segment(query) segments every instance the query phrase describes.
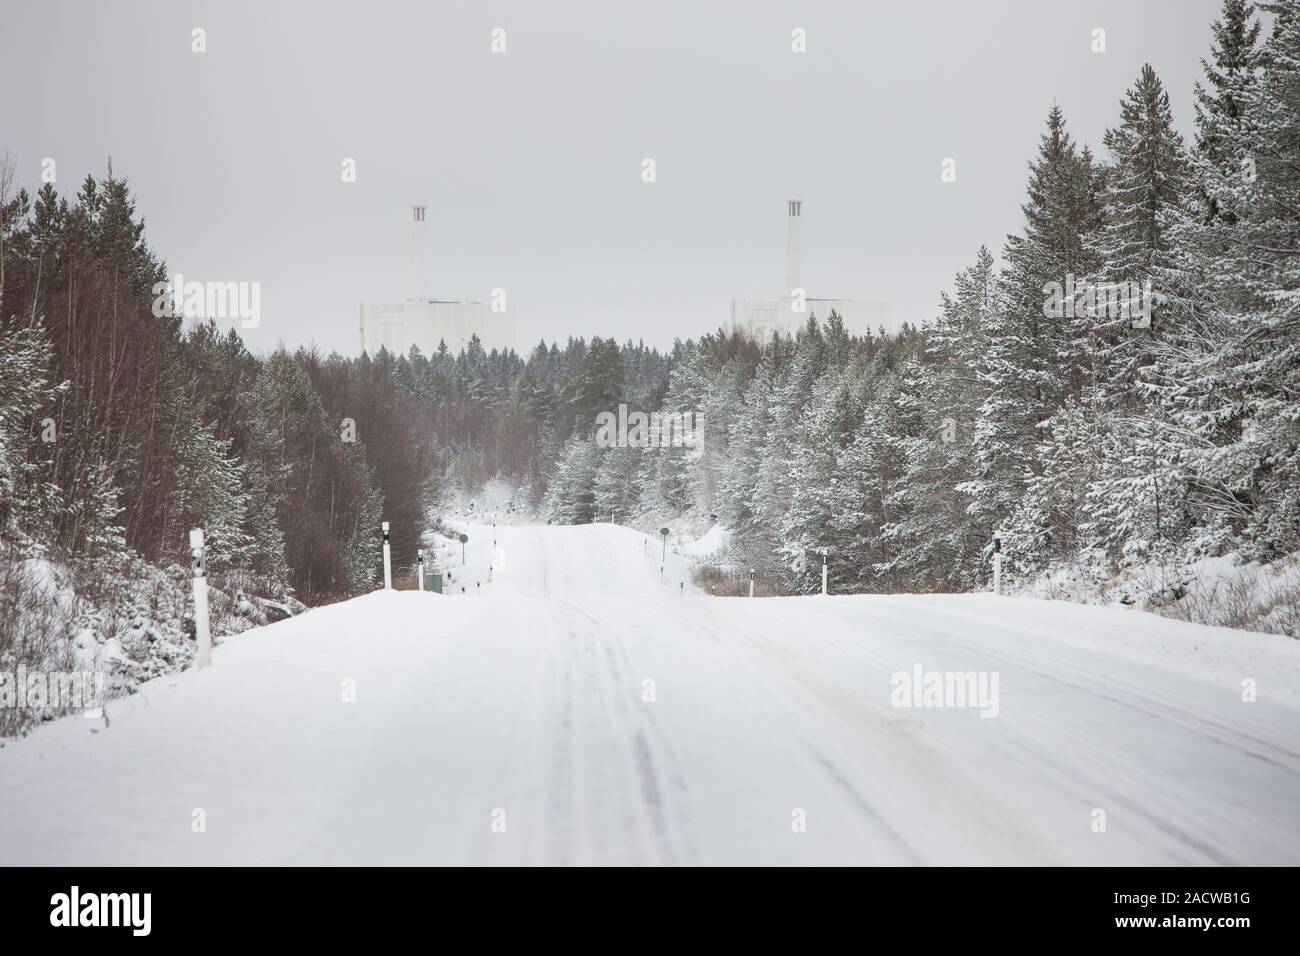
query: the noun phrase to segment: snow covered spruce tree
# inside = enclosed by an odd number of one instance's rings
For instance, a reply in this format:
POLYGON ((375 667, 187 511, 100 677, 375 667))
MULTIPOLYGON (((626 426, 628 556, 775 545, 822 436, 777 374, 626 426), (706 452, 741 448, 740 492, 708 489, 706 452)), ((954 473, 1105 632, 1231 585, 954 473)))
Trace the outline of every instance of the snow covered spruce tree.
POLYGON ((20 536, 25 549, 41 549, 49 536, 53 517, 60 506, 59 489, 52 479, 50 442, 42 441, 42 436, 52 437, 47 416, 59 394, 66 389, 66 384, 54 385, 51 381, 52 351, 41 322, 17 324, 0 332, 0 527, 10 534, 20 536))
POLYGON ((1020 511, 1028 483, 1040 473, 1038 448, 1050 434, 1048 421, 1068 396, 1078 396, 1083 390, 1086 354, 1064 312, 1064 298, 1058 298, 1059 309, 1050 308, 1048 289, 1055 284, 1058 289, 1093 272, 1099 263, 1091 241, 1100 225, 1099 174, 1088 149, 1077 149, 1067 130, 1062 109, 1052 107, 1036 160, 1031 164, 1023 234, 1008 237, 998 292, 999 300, 987 328, 987 348, 974 367, 987 392, 974 427, 974 475, 959 486, 971 499, 969 514, 977 527, 993 530, 1015 518, 1003 547, 1015 566, 1029 570, 1043 558, 1030 544, 1049 540, 1061 529, 1042 525, 1051 518, 1047 513, 1020 511))
POLYGON ((1102 193, 1104 225, 1092 238, 1100 264, 1088 278, 1085 299, 1073 309, 1075 336, 1087 344, 1088 368, 1082 396, 1061 410, 1039 455, 1057 464, 1029 486, 1027 500, 1041 512, 1048 507, 1064 512, 1055 524, 1060 533, 1043 558, 1062 562, 1082 550, 1105 563, 1141 563, 1154 557, 1169 558, 1171 547, 1185 534, 1188 521, 1181 457, 1182 442, 1168 420, 1149 374, 1167 334, 1178 340, 1178 328, 1163 321, 1163 278, 1172 263, 1169 225, 1181 215, 1189 178, 1182 137, 1175 131, 1167 93, 1151 66, 1146 64, 1121 103, 1121 125, 1106 132, 1104 140, 1109 153, 1102 193))
POLYGON ((647 450, 633 447, 614 447, 599 450, 599 463, 592 481, 592 507, 594 520, 629 524, 636 514, 641 493, 647 450))
POLYGON ((814 385, 799 424, 789 441, 787 478, 791 491, 789 503, 778 527, 777 551, 787 571, 788 583, 793 590, 811 594, 820 588, 820 548, 834 548, 838 563, 843 560, 843 532, 857 525, 862 510, 854 473, 842 474, 840 467, 862 424, 866 396, 861 387, 861 372, 856 366, 830 367, 814 385))
POLYGON ((563 524, 584 524, 594 522, 596 515, 595 482, 600 466, 600 450, 596 445, 593 434, 580 432, 569 439, 561 453, 554 475, 549 484, 544 506, 549 520, 563 524))
POLYGON ((890 553, 881 563, 881 571, 892 578, 919 580, 950 590, 967 590, 982 582, 978 558, 993 529, 975 522, 967 511, 971 500, 958 489, 975 470, 974 437, 977 416, 987 397, 987 388, 975 373, 978 361, 988 348, 987 335, 999 303, 994 258, 988 249, 981 246, 974 265, 955 276, 955 295, 942 294, 939 318, 925 330, 924 347, 903 385, 911 403, 924 412, 918 435, 900 437, 897 442, 904 459, 904 473, 890 499, 897 511, 881 531, 890 553))
POLYGON ((1246 554, 1269 559, 1300 548, 1300 254, 1300 10, 1300 2, 1286 0, 1259 6, 1273 17, 1273 29, 1256 56, 1249 49, 1254 33, 1238 13, 1219 29, 1220 53, 1228 59, 1211 72, 1211 81, 1224 76, 1218 97, 1204 102, 1205 138, 1215 150, 1196 166, 1212 217, 1187 235, 1194 271, 1210 276, 1209 286, 1199 305, 1213 334, 1206 347, 1169 363, 1172 382, 1187 382, 1192 375, 1207 381, 1187 404, 1182 420, 1203 439, 1194 452, 1194 464, 1215 531, 1228 532, 1246 554))

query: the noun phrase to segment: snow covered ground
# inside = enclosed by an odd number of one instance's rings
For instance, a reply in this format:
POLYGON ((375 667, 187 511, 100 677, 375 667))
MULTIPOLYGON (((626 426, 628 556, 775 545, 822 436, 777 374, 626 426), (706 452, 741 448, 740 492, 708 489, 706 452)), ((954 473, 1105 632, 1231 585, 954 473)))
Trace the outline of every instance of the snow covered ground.
POLYGON ((710 599, 690 587, 687 558, 670 553, 660 580, 660 543, 628 528, 596 527, 496 527, 471 525, 464 566, 457 546, 440 553, 466 594, 378 593, 234 636, 215 651, 213 667, 158 679, 107 708, 111 723, 70 717, 0 749, 0 864, 685 863, 1300 864, 1300 643, 1280 637, 1185 624, 1132 610, 979 595, 710 599), (924 672, 976 672, 997 695, 980 707, 902 707, 896 676, 924 672), (1243 681, 1254 681, 1255 702, 1243 701, 1243 681))

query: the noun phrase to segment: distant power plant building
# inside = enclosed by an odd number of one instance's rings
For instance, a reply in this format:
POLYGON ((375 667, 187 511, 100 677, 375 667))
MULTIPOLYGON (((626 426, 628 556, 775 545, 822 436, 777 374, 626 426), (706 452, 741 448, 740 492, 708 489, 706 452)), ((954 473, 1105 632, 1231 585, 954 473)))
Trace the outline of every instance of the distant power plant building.
POLYGON ((776 332, 794 334, 797 330, 806 326, 809 316, 814 314, 822 327, 833 310, 840 315, 847 330, 856 336, 878 335, 883 327, 887 335, 896 332, 890 303, 840 299, 816 298, 807 295, 801 281, 801 200, 787 200, 787 273, 786 290, 782 298, 774 299, 740 299, 732 301, 732 326, 747 332, 760 343, 776 332))
POLYGON ((489 303, 474 301, 448 301, 426 298, 425 287, 426 270, 424 253, 427 206, 412 206, 412 231, 409 255, 410 292, 406 302, 398 304, 360 304, 360 328, 361 350, 374 357, 382 346, 397 355, 407 354, 413 344, 426 356, 436 352, 443 341, 451 353, 458 354, 468 346, 473 335, 477 335, 485 351, 516 349, 517 317, 515 307, 505 301, 505 290, 494 290, 494 300, 489 303))

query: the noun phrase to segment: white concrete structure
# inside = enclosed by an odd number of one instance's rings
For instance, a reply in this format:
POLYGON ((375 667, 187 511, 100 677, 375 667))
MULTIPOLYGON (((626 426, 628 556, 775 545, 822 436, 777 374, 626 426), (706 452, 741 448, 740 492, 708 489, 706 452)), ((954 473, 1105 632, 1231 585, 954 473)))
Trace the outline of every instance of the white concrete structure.
POLYGON ((840 315, 848 331, 856 336, 891 334, 897 332, 890 303, 843 299, 812 298, 802 286, 801 261, 801 236, 802 200, 787 200, 787 284, 783 296, 773 299, 737 299, 732 301, 732 326, 761 342, 776 332, 792 335, 806 325, 810 315, 814 315, 822 325, 833 310, 840 315))
POLYGON ((478 302, 445 302, 432 300, 427 302, 392 304, 362 304, 360 310, 361 349, 373 357, 383 346, 395 354, 406 354, 413 344, 426 356, 436 353, 442 341, 454 355, 468 347, 472 336, 477 334, 485 351, 515 349, 517 321, 514 306, 507 306, 503 312, 494 312, 489 304, 478 302))
POLYGON ((360 304, 360 349, 373 357, 382 347, 397 355, 407 354, 413 344, 426 356, 437 352, 442 342, 453 355, 467 348, 473 336, 477 335, 485 351, 513 349, 517 347, 517 317, 515 307, 505 302, 491 304, 478 301, 446 301, 426 298, 425 279, 427 272, 424 253, 427 205, 412 206, 411 237, 409 257, 410 290, 405 303, 360 304))
POLYGON ((840 315, 848 332, 863 337, 869 332, 874 336, 880 336, 882 327, 887 335, 896 332, 890 304, 855 300, 810 298, 803 301, 804 311, 797 311, 797 300, 787 297, 782 299, 756 299, 732 300, 732 324, 734 328, 746 330, 750 336, 761 343, 771 337, 773 331, 792 334, 806 326, 810 314, 816 316, 819 326, 823 327, 832 310, 840 315))
POLYGON ((412 238, 408 266, 410 274, 411 291, 407 301, 420 302, 425 301, 425 226, 427 206, 415 204, 412 208, 412 238))

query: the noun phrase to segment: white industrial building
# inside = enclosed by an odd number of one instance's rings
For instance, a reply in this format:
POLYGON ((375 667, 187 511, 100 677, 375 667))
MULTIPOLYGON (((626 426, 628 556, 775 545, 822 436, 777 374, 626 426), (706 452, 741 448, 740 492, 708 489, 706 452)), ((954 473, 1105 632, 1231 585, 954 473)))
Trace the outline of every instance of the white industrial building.
POLYGON ((362 303, 360 307, 360 349, 373 357, 382 346, 397 355, 406 354, 413 344, 426 356, 437 352, 440 344, 444 342, 451 353, 458 354, 468 346, 472 336, 477 335, 485 351, 516 349, 517 317, 515 307, 507 302, 447 301, 425 298, 426 269, 424 252, 427 206, 415 204, 412 208, 412 231, 409 256, 410 294, 404 303, 376 304, 362 303))
POLYGON ((889 303, 842 299, 818 298, 807 295, 801 281, 801 238, 802 200, 787 200, 787 275, 786 292, 782 297, 773 299, 738 299, 732 301, 732 328, 745 331, 760 342, 770 338, 773 332, 793 334, 806 325, 810 315, 814 315, 822 325, 833 310, 840 315, 847 330, 856 336, 879 335, 882 328, 888 336, 897 332, 889 303))

